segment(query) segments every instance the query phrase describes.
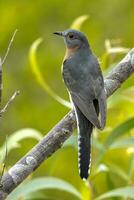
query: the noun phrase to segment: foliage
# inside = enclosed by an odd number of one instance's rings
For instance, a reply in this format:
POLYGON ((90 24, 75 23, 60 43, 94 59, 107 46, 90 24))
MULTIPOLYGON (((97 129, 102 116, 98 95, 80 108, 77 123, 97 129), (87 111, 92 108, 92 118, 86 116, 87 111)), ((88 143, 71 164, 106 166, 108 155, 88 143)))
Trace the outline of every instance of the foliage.
MULTIPOLYGON (((52 190, 56 190, 64 192, 64 196, 63 197, 63 193, 61 197, 56 197, 56 199, 59 198, 64 199, 62 200, 69 198, 69 199, 73 199, 80 200, 81 198, 81 194, 70 184, 64 181, 57 178, 52 178, 48 177, 50 178, 37 178, 33 180, 29 181, 28 181, 24 183, 16 189, 16 191, 11 194, 7 199, 11 200, 9 199, 15 200, 20 198, 20 197, 24 198, 28 198, 27 197, 30 193, 34 193, 38 190, 42 190, 44 191, 51 190, 51 195, 48 196, 44 194, 43 199, 49 199, 47 198, 55 199, 55 195, 52 192, 52 190), (70 196, 67 197, 65 194, 66 193, 70 193, 70 196)), ((34 199, 34 195, 33 194, 30 198, 34 199)))
MULTIPOLYGON (((87 19, 87 15, 83 15, 79 17, 72 23, 72 19, 86 12, 91 16, 83 25, 82 30, 87 33, 92 47, 94 51, 100 58, 100 63, 105 75, 107 74, 133 45, 134 39, 133 19, 134 15, 133 10, 134 6, 133 1, 113 1, 109 3, 105 0, 99 2, 95 0, 81 0, 73 2, 63 1, 57 0, 47 1, 6 1, 2 0, 0 4, 1 8, 1 36, 0 40, 1 44, 1 55, 3 54, 8 42, 9 37, 14 30, 18 27, 18 31, 14 45, 6 62, 4 68, 4 99, 6 99, 10 92, 15 89, 19 89, 21 93, 20 97, 4 116, 1 120, 1 138, 0 159, 2 165, 5 155, 5 144, 1 145, 7 133, 9 135, 7 141, 8 155, 6 165, 12 165, 32 147, 38 141, 42 138, 42 133, 47 133, 49 129, 57 123, 68 110, 64 105, 68 104, 66 91, 61 81, 60 68, 63 49, 62 43, 50 34, 58 29, 64 29, 69 27, 69 23, 74 28, 80 28, 83 22, 87 19), (41 34, 44 41, 38 50, 38 45, 42 42, 38 38, 41 34), (30 62, 29 64, 28 52, 30 56, 30 62), (41 91, 43 87, 45 92, 41 91), (63 102, 61 105, 57 102, 63 102)), ((79 177, 77 163, 77 137, 75 132, 66 142, 61 150, 52 155, 39 169, 35 171, 33 175, 15 190, 7 199, 45 199, 49 200, 62 199, 77 199, 88 200, 93 199, 97 200, 106 199, 112 200, 125 198, 134 199, 133 185, 134 179, 134 103, 134 98, 133 76, 126 81, 126 82, 113 96, 108 99, 108 115, 107 124, 103 132, 95 130, 92 137, 92 164, 90 176, 87 182, 83 182, 79 177)))
POLYGON ((71 104, 67 101, 58 96, 48 85, 45 80, 42 76, 41 72, 39 70, 38 63, 37 65, 36 58, 36 53, 38 45, 42 42, 42 39, 40 38, 38 39, 33 43, 31 47, 29 56, 31 64, 31 66, 32 70, 35 75, 36 78, 38 82, 47 93, 51 96, 57 101, 65 106, 69 107, 70 108, 71 108, 71 104))

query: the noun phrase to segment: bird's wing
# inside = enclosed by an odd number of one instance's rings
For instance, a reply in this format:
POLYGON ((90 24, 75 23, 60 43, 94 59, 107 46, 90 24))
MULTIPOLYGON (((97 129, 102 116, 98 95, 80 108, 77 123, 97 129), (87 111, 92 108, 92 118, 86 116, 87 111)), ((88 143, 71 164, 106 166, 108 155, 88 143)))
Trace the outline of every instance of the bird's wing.
POLYGON ((93 57, 93 59, 90 58, 90 62, 87 62, 82 65, 82 67, 78 64, 77 66, 73 65, 73 69, 71 68, 69 69, 70 66, 64 66, 63 76, 64 78, 65 83, 68 89, 73 102, 74 102, 89 121, 95 126, 101 130, 104 126, 106 118, 106 98, 104 88, 104 83, 101 71, 97 60, 93 57), (99 111, 101 119, 99 121, 98 115, 96 111, 96 106, 94 103, 95 98, 98 102, 99 111))
POLYGON ((98 98, 99 109, 100 115, 100 121, 101 129, 103 129, 105 127, 106 119, 107 106, 106 103, 106 94, 105 90, 102 90, 100 96, 98 98))
POLYGON ((98 117, 94 106, 93 101, 91 101, 87 102, 87 100, 82 98, 81 97, 79 94, 72 92, 70 92, 70 93, 73 103, 77 105, 77 106, 88 120, 95 126, 100 129, 101 128, 100 123, 98 119, 98 117))

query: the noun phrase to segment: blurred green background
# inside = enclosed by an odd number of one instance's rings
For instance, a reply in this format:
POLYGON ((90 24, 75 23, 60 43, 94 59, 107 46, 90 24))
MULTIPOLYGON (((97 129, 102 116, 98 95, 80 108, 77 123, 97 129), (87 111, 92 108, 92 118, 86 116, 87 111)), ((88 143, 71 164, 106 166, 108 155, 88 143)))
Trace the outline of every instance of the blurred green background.
MULTIPOLYGON (((8 110, 0 120, 0 145, 4 143, 6 134, 11 135, 17 130, 21 136, 20 130, 26 128, 31 128, 37 130, 44 135, 70 110, 56 101, 43 90, 38 83, 31 69, 31 64, 29 60, 29 54, 30 48, 34 41, 41 37, 43 41, 37 50, 37 60, 42 75, 49 86, 61 97, 68 100, 68 96, 61 77, 61 64, 65 51, 65 47, 63 41, 53 35, 53 31, 64 30, 69 28, 74 20, 81 15, 88 15, 89 19, 84 22, 81 29, 87 35, 93 50, 101 62, 101 66, 105 75, 122 58, 127 51, 127 48, 132 48, 134 43, 134 0, 115 0, 111 1, 105 0, 80 0, 76 1, 54 0, 31 0, 27 1, 13 0, 0 0, 0 7, 1 14, 0 21, 0 56, 3 58, 12 35, 17 27, 18 31, 11 48, 7 59, 3 67, 3 91, 2 104, 3 106, 15 90, 20 90, 20 94, 15 100, 8 110), (113 53, 109 53, 112 48, 113 53)), ((92 164, 91 176, 86 184, 81 181, 78 174, 77 159, 77 148, 75 134, 69 141, 66 146, 58 151, 50 158, 42 164, 30 178, 30 181, 36 177, 43 177, 48 176, 60 178, 72 185, 76 188, 85 200, 94 199, 98 196, 106 192, 122 187, 130 187, 129 194, 134 192, 130 192, 134 179, 134 175, 133 171, 134 165, 133 150, 134 142, 134 89, 133 85, 134 81, 134 77, 132 75, 119 91, 114 94, 108 101, 108 114, 107 125, 102 133, 94 132, 92 164)), ((35 145, 40 137, 35 137, 34 132, 30 139, 26 137, 20 142, 21 146, 15 150, 10 151, 7 160, 7 167, 11 166, 35 145)), ((22 195, 24 199, 75 199, 79 198, 70 193, 66 195, 60 190, 54 188, 50 183, 51 187, 47 190, 43 189, 32 196, 22 195)), ((109 199, 122 199, 122 191, 119 195, 113 195, 118 197, 109 197, 109 199)), ((22 188, 23 194, 26 188, 22 188)), ((133 197, 127 196, 131 199, 133 197)))

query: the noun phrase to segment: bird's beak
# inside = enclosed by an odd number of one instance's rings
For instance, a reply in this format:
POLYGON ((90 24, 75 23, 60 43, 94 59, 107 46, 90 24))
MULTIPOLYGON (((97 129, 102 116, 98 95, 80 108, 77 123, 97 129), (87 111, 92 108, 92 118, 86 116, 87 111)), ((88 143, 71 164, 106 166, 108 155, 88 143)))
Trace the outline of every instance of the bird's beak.
POLYGON ((63 32, 59 31, 52 33, 63 37, 64 36, 63 32))

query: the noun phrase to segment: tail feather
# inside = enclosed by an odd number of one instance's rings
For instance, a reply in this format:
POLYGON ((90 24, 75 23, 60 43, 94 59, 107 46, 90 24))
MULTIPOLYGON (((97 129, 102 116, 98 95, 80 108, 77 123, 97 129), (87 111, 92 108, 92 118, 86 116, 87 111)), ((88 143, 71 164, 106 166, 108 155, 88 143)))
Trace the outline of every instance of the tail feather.
POLYGON ((82 113, 77 106, 76 108, 75 106, 76 110, 77 119, 78 127, 78 153, 79 169, 80 177, 83 179, 87 179, 88 177, 88 173, 90 164, 91 156, 91 134, 93 129, 93 125, 91 123, 82 113))

